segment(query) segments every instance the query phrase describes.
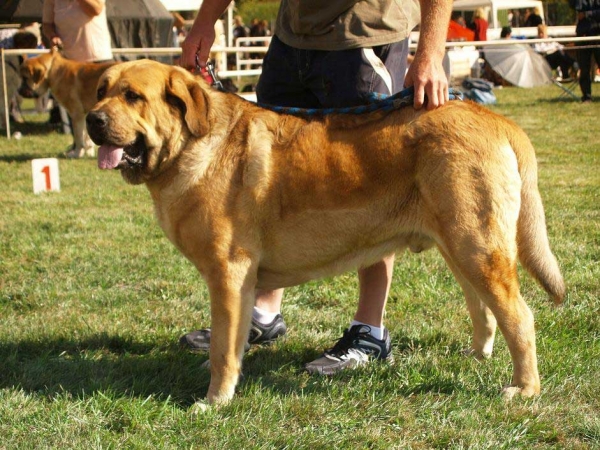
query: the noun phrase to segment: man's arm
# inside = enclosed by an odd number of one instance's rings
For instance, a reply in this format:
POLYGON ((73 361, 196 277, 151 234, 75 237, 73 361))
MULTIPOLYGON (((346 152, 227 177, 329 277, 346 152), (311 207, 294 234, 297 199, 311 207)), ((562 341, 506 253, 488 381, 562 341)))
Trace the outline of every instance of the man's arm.
POLYGON ((56 30, 54 22, 54 0, 44 0, 43 6, 42 17, 42 32, 49 42, 51 47, 58 46, 62 46, 62 41, 56 30))
POLYGON ((405 86, 414 86, 415 94, 414 107, 419 110, 423 105, 427 95, 427 109, 433 109, 445 103, 448 99, 448 81, 442 65, 445 52, 445 45, 452 6, 452 0, 420 0, 421 12, 420 34, 415 57, 406 75, 405 86))
POLYGON ((58 35, 56 31, 54 23, 42 23, 42 32, 49 42, 51 47, 58 46, 62 46, 62 41, 58 35))
POLYGON ((105 7, 105 0, 77 0, 81 8, 87 15, 92 17, 98 15, 102 12, 105 7))
POLYGON ((194 69, 196 62, 196 55, 201 66, 205 65, 215 38, 215 23, 224 12, 232 0, 204 0, 191 28, 182 45, 182 56, 180 60, 180 65, 188 69, 194 69))

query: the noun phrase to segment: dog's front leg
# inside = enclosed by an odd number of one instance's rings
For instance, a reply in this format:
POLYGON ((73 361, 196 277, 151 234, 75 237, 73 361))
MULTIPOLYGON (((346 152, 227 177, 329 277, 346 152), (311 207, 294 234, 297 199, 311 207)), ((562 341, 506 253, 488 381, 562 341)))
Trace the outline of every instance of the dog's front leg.
POLYGON ((86 114, 82 111, 78 111, 73 114, 72 120, 75 148, 79 154, 79 157, 87 156, 94 157, 94 145, 86 130, 85 118, 86 114))
POLYGON ((256 270, 249 261, 229 263, 223 263, 223 268, 214 270, 209 281, 209 286, 211 301, 211 324, 212 328, 210 350, 211 381, 209 387, 207 396, 209 403, 225 403, 232 399, 241 371, 241 366, 244 349, 249 334, 252 311, 255 299, 256 270))

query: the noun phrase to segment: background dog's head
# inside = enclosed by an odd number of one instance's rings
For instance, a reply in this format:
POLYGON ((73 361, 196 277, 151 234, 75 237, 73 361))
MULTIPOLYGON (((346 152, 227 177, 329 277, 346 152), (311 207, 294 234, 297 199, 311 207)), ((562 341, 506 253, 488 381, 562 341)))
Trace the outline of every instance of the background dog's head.
POLYGON ((134 184, 146 182, 164 172, 171 166, 187 143, 203 136, 209 132, 209 114, 210 102, 207 84, 179 67, 166 65, 150 60, 139 60, 111 67, 102 76, 98 85, 98 102, 88 114, 86 120, 88 132, 93 141, 100 146, 98 164, 101 169, 119 169, 127 182, 134 184))
POLYGON ((22 79, 22 83, 19 89, 19 94, 28 98, 44 95, 50 87, 48 78, 48 74, 52 66, 52 62, 57 50, 53 49, 52 51, 33 58, 29 58, 24 60, 20 67, 20 74, 22 79))

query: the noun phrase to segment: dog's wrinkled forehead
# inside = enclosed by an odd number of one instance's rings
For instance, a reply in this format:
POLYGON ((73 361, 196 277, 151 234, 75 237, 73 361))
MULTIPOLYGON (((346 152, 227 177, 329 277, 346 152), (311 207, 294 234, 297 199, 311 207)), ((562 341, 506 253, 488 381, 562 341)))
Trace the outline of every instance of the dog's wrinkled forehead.
POLYGON ((142 92, 151 97, 153 93, 157 93, 161 91, 166 81, 169 77, 169 73, 180 68, 173 67, 155 62, 151 60, 140 60, 123 63, 113 66, 107 69, 100 80, 99 86, 104 86, 104 89, 121 91, 128 90, 136 90, 142 92))

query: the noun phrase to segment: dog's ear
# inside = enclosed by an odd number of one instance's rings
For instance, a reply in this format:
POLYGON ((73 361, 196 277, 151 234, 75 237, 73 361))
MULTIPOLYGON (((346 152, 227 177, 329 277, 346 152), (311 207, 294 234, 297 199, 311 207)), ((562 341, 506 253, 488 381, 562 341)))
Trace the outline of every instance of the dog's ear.
POLYGON ((208 133, 209 129, 208 112, 209 112, 210 102, 208 95, 200 85, 198 81, 177 70, 173 70, 167 83, 166 92, 168 102, 174 105, 181 110, 186 124, 191 133, 195 136, 199 137, 208 133))

